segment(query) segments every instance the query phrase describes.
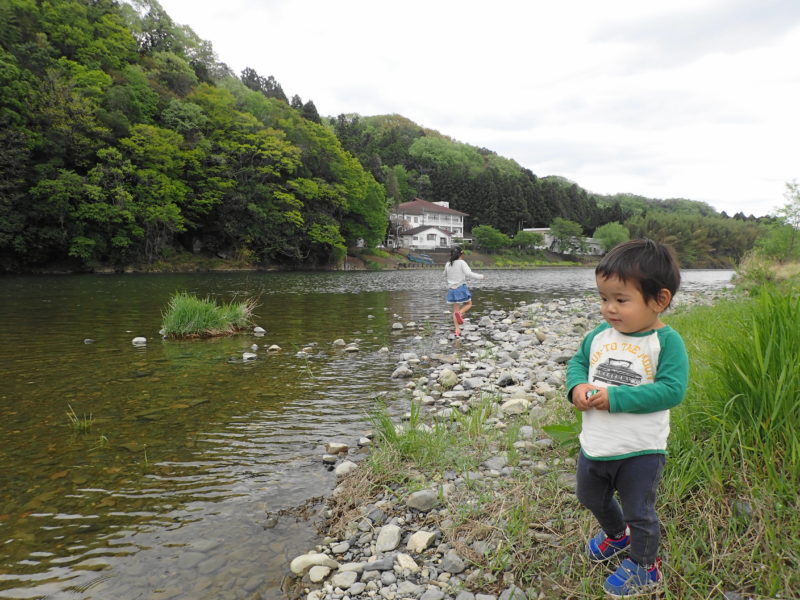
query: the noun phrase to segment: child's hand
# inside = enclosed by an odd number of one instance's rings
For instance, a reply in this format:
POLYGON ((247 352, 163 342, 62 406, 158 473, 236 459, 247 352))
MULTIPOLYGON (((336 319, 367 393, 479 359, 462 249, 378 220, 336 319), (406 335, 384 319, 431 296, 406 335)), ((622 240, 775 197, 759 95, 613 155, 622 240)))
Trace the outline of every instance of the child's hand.
POLYGON ((590 396, 587 401, 590 407, 595 409, 609 411, 609 400, 607 388, 597 388, 597 392, 590 396))
POLYGON ((590 401, 591 394, 595 393, 599 389, 589 384, 579 384, 573 388, 572 395, 572 401, 574 406, 580 411, 585 411, 592 407, 590 401))

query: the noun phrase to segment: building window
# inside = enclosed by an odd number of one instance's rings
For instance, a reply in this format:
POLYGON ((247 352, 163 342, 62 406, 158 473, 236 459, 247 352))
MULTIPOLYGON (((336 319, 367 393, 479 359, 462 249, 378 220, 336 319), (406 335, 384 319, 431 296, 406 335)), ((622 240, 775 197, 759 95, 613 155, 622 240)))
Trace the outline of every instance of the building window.
POLYGON ((429 233, 431 234, 427 234, 427 241, 435 241, 436 239, 436 234, 434 233, 429 233))

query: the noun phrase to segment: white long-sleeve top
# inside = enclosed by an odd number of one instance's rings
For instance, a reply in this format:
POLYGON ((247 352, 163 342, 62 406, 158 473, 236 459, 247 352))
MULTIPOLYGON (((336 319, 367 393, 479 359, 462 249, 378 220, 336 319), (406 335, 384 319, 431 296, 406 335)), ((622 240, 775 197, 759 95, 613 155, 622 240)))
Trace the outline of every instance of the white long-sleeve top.
POLYGON ((484 275, 472 271, 466 262, 460 258, 451 263, 448 261, 445 266, 444 273, 449 288, 454 289, 459 287, 465 283, 468 278, 479 279, 483 279, 484 275))

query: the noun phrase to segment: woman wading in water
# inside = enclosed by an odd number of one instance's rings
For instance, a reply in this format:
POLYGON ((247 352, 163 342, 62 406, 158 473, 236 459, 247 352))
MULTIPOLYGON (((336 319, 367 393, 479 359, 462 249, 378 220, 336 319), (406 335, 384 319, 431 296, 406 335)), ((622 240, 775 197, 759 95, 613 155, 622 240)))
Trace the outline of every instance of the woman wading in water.
POLYGON ((450 259, 446 264, 444 272, 448 287, 446 301, 453 306, 453 320, 456 339, 461 336, 460 325, 464 323, 463 315, 472 308, 471 294, 466 282, 468 278, 483 279, 484 275, 472 271, 466 262, 462 259, 463 251, 460 247, 454 247, 451 251, 450 259))

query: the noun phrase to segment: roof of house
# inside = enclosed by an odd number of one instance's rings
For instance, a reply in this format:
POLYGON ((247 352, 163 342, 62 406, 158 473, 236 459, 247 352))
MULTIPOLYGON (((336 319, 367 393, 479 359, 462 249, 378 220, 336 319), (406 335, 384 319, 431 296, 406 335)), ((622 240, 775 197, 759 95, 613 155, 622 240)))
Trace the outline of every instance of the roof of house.
POLYGON ((399 204, 393 212, 397 213, 414 214, 422 214, 425 212, 430 212, 468 216, 468 213, 466 213, 417 198, 415 200, 399 204))
POLYGON ((452 236, 453 233, 445 229, 436 226, 430 225, 423 225, 407 230, 403 231, 397 235, 402 236, 415 235, 428 230, 434 229, 448 236, 452 236))

